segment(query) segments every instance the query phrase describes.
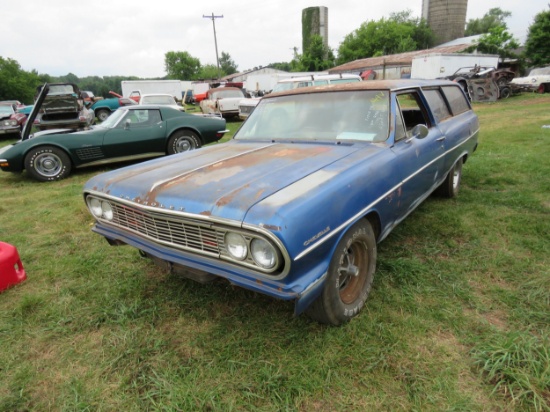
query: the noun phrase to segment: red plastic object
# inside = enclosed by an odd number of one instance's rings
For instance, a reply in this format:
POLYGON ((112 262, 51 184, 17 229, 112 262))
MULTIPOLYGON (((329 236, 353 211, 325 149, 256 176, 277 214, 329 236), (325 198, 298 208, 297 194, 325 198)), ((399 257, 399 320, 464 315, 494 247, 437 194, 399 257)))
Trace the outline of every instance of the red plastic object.
POLYGON ((26 278, 26 274, 21 261, 16 247, 8 243, 0 242, 0 292, 8 288, 25 280, 26 278))

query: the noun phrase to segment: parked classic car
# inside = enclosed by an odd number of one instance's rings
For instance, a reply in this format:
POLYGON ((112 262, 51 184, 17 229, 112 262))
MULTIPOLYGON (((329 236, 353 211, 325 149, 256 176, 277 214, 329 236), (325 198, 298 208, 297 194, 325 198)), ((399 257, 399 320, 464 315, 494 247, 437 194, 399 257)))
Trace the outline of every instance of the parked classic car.
POLYGON ((316 321, 336 325, 343 324, 360 312, 371 289, 377 260, 377 244, 435 190, 445 197, 455 197, 458 192, 464 163, 477 147, 478 119, 460 86, 451 81, 370 81, 299 89, 267 95, 228 143, 151 161, 98 175, 84 185, 84 199, 95 221, 93 231, 105 237, 111 245, 132 245, 165 269, 201 282, 223 278, 236 285, 282 299, 295 301, 295 314, 305 311, 316 321))
POLYGON ((26 115, 21 113, 17 110, 17 105, 10 102, 0 102, 0 135, 9 134, 20 134, 21 131, 26 121, 27 117, 26 115))
POLYGON ((113 112, 119 108, 130 105, 135 105, 137 104, 134 100, 129 98, 125 98, 119 95, 118 97, 109 98, 96 101, 91 107, 94 112, 96 117, 102 122, 106 120, 111 114, 113 112))
POLYGON ((84 101, 85 102, 90 104, 90 105, 94 103, 98 98, 97 99, 92 91, 89 91, 85 90, 87 91, 81 91, 81 97, 84 101))
POLYGON ((142 105, 150 105, 148 104, 161 105, 171 107, 177 110, 185 111, 184 106, 178 105, 175 99, 172 95, 168 94, 144 94, 141 95, 139 104, 142 105))
POLYGON ((241 88, 233 87, 220 87, 218 88, 209 89, 206 93, 206 97, 200 101, 200 108, 203 113, 208 114, 215 114, 220 115, 225 118, 237 117, 239 113, 239 103, 245 96, 241 88))
POLYGON ((528 76, 519 78, 514 78, 511 83, 517 86, 524 90, 529 91, 536 91, 540 93, 550 92, 550 65, 545 67, 535 68, 530 71, 528 76))
POLYGON ((2 104, 10 104, 14 106, 16 110, 25 106, 24 104, 17 100, 5 100, 0 102, 2 104))
POLYGON ((181 152, 198 148, 205 144, 219 140, 225 134, 225 120, 218 118, 208 118, 189 114, 164 106, 136 106, 121 107, 100 125, 93 126, 90 130, 75 132, 67 129, 38 132, 31 138, 24 139, 14 144, 0 149, 0 169, 10 172, 21 172, 25 170, 34 178, 40 181, 51 181, 67 177, 73 168, 148 158, 181 152))
MULTIPOLYGON (((61 128, 78 129, 82 129, 86 128, 92 124, 95 118, 93 110, 86 108, 79 89, 77 85, 72 83, 52 83, 48 85, 48 93, 34 122, 35 126, 40 130, 44 130, 61 128)), ((43 86, 37 87, 37 94, 42 90, 43 86)))
MULTIPOLYGON (((332 84, 339 84, 353 82, 357 82, 362 80, 360 76, 352 74, 343 74, 321 75, 300 76, 292 78, 284 79, 277 82, 272 92, 275 92, 294 89, 300 87, 305 87, 318 86, 332 84)), ((243 120, 247 118, 258 103, 261 97, 252 98, 242 99, 239 103, 239 118, 243 120)))
POLYGON ((31 112, 34 106, 35 105, 23 105, 17 109, 17 112, 22 114, 26 116, 28 116, 31 112))

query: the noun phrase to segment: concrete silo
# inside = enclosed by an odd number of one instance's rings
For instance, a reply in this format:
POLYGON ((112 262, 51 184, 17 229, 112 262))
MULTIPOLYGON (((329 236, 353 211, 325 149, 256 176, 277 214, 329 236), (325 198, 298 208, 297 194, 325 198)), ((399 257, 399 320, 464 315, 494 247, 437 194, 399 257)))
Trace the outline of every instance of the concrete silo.
POLYGON ((317 7, 310 7, 302 10, 302 52, 307 51, 312 35, 318 35, 322 37, 324 45, 328 50, 328 8, 323 6, 317 7))
POLYGON ((427 21, 428 25, 434 33, 438 44, 444 43, 459 38, 464 37, 464 33, 466 21, 467 6, 468 0, 423 0, 422 7, 422 17, 427 21))

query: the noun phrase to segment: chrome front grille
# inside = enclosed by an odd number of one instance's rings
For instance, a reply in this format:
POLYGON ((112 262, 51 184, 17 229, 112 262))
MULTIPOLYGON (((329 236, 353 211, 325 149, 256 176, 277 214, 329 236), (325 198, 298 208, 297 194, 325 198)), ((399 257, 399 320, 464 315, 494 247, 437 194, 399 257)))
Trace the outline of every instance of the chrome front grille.
MULTIPOLYGON (((203 220, 201 216, 179 213, 172 210, 160 209, 145 205, 138 205, 128 201, 93 195, 86 195, 86 202, 89 209, 98 222, 97 230, 101 230, 101 224, 119 228, 155 243, 228 262, 251 269, 273 278, 280 278, 286 275, 285 260, 288 256, 285 250, 270 233, 260 230, 249 230, 233 225, 226 225, 210 219, 203 220), (264 258, 262 242, 254 250, 253 246, 258 240, 270 243, 273 248, 272 252, 275 259, 268 268, 262 263, 264 258), (245 251, 244 256, 237 253, 226 244, 226 237, 229 233, 240 235, 243 242, 237 240, 236 245, 238 251, 245 251)), ((117 236, 112 237, 106 232, 105 237, 115 240, 117 236)), ((132 236, 127 235, 128 240, 132 236)))
POLYGON ((178 218, 172 218, 156 213, 142 211, 117 203, 111 202, 111 206, 113 211, 113 219, 110 223, 147 237, 147 238, 187 250, 200 252, 212 255, 219 256, 223 248, 223 242, 225 231, 213 228, 211 224, 178 218))

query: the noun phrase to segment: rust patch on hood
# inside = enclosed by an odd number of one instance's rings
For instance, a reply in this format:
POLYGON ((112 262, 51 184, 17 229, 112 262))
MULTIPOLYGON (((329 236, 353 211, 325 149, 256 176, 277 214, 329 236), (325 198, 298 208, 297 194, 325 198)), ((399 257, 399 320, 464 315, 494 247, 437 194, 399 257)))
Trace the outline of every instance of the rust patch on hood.
MULTIPOLYGON (((214 163, 165 179, 167 180, 157 182, 148 192, 146 201, 151 202, 156 202, 156 198, 162 193, 172 187, 178 186, 184 183, 189 185, 198 187, 210 183, 215 183, 233 176, 242 172, 248 168, 252 168, 267 163, 273 158, 285 158, 293 161, 297 161, 330 151, 330 147, 322 146, 317 146, 309 147, 308 150, 303 150, 285 147, 278 148, 277 144, 270 144, 251 151, 245 152, 229 158, 220 160, 214 163)), ((217 203, 218 207, 228 204, 239 192, 249 186, 244 186, 227 196, 220 198, 217 203)), ((260 196, 261 192, 257 194, 260 196)))

